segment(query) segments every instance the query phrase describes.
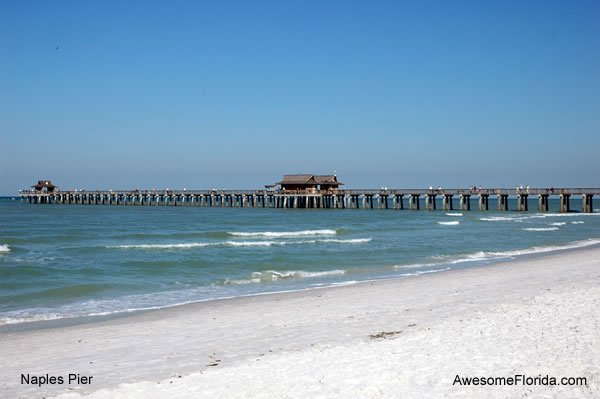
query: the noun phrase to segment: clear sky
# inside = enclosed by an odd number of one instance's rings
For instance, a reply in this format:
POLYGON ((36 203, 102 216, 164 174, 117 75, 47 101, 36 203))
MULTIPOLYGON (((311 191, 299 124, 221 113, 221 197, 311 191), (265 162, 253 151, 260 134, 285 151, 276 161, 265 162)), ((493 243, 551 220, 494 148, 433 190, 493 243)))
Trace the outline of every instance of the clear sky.
POLYGON ((460 186, 600 186, 600 1, 147 1, 0 1, 0 194, 12 194, 41 178, 51 179, 61 188, 253 188, 278 181, 284 173, 331 173, 335 171, 348 188, 460 186))

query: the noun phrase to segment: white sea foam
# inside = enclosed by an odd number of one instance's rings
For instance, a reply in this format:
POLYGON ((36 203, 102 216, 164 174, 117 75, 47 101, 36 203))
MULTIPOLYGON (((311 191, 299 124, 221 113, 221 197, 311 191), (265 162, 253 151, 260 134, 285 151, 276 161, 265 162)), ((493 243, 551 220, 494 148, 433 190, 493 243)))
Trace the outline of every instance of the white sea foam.
POLYGON ((560 229, 557 227, 551 227, 545 228, 547 227, 543 227, 539 228, 524 228, 521 230, 528 231, 540 232, 543 231, 557 231, 560 229))
POLYGON ((583 224, 586 222, 582 221, 572 221, 571 224, 583 224))
POLYGON ((69 316, 62 315, 54 313, 49 313, 45 314, 42 314, 30 316, 25 316, 21 317, 17 316, 0 318, 0 325, 12 324, 16 324, 28 322, 42 321, 53 320, 64 318, 68 318, 69 316))
POLYGON ((564 245, 550 245, 546 247, 534 247, 522 249, 518 249, 513 251, 493 252, 482 252, 480 253, 486 256, 499 256, 510 257, 522 255, 529 255, 550 252, 559 251, 567 249, 572 249, 583 248, 591 246, 600 244, 600 238, 590 238, 586 240, 574 241, 564 245))
POLYGON ((7 244, 3 244, 1 245, 0 246, 0 253, 5 253, 10 252, 10 248, 7 244))
POLYGON ((426 274, 440 272, 450 270, 450 269, 448 266, 447 268, 439 269, 435 269, 419 271, 412 273, 405 273, 400 275, 400 276, 405 277, 423 275, 421 274, 426 274))
POLYGON ((516 256, 550 252, 562 250, 581 248, 600 244, 600 239, 596 238, 592 239, 589 239, 571 242, 564 245, 549 246, 539 247, 533 247, 520 250, 516 250, 499 252, 482 252, 480 253, 486 256, 494 256, 511 257, 516 256))
POLYGON ((566 222, 557 222, 553 223, 550 223, 551 226, 561 226, 566 224, 566 222))
POLYGON ((234 240, 215 242, 202 242, 182 243, 160 244, 132 244, 109 246, 105 248, 114 249, 131 249, 154 250, 189 249, 193 248, 221 246, 240 247, 260 247, 277 246, 290 245, 313 244, 326 243, 357 244, 371 242, 372 238, 357 238, 353 239, 318 239, 306 240, 284 241, 232 241, 234 240))
POLYGON ((220 243, 216 243, 216 245, 220 245, 238 247, 244 247, 265 246, 270 246, 274 245, 281 244, 280 242, 272 241, 225 241, 227 242, 220 243))
POLYGON ((492 222, 501 221, 512 221, 516 219, 510 217, 492 216, 493 217, 489 217, 479 218, 479 220, 484 221, 494 221, 492 222))
POLYGON ((450 256, 439 257, 435 257, 441 260, 437 262, 425 263, 419 263, 404 265, 395 265, 394 268, 397 269, 415 269, 429 267, 433 267, 441 265, 450 264, 457 264, 467 262, 473 262, 491 260, 509 258, 513 256, 500 253, 488 252, 479 251, 471 254, 461 255, 460 254, 458 258, 450 256))
POLYGON ((107 246, 106 248, 113 249, 184 249, 209 246, 213 243, 175 243, 173 244, 132 244, 111 246, 107 246))
POLYGON ((355 244, 366 243, 372 241, 372 238, 358 238, 354 239, 328 239, 316 240, 316 242, 335 243, 342 243, 355 244))
POLYGON ((319 236, 336 235, 336 230, 328 229, 324 229, 320 230, 314 230, 292 231, 276 232, 272 231, 260 232, 229 232, 227 233, 234 236, 249 237, 258 237, 281 238, 299 237, 312 236, 319 236))
POLYGON ((563 217, 600 216, 600 213, 535 213, 537 214, 521 216, 523 215, 499 216, 495 216, 479 218, 479 220, 484 221, 491 221, 495 222, 502 221, 506 221, 521 222, 525 220, 536 219, 542 219, 558 217, 563 217))
POLYGON ((419 263, 404 265, 395 265, 394 269, 408 269, 430 267, 438 266, 444 264, 455 264, 467 262, 485 261, 503 259, 508 259, 523 255, 528 255, 558 251, 563 250, 582 248, 600 244, 600 238, 598 238, 571 242, 567 244, 559 246, 531 247, 530 248, 507 251, 494 252, 488 251, 480 251, 468 254, 453 256, 436 256, 435 258, 440 260, 438 262, 424 263, 419 263))
POLYGON ((236 279, 232 280, 228 279, 224 282, 225 284, 242 285, 258 283, 271 282, 279 280, 291 279, 316 278, 326 276, 342 275, 347 272, 344 270, 335 270, 311 272, 300 270, 281 271, 271 270, 265 270, 267 271, 253 272, 250 279, 236 279))
POLYGON ((513 216, 493 216, 489 217, 479 218, 479 220, 484 221, 491 221, 495 222, 502 221, 507 221, 522 222, 523 220, 532 219, 538 218, 539 217, 532 215, 534 216, 523 216, 519 217, 513 216))
POLYGON ((459 225, 460 223, 460 222, 456 220, 454 221, 438 222, 437 223, 441 225, 459 225))
POLYGON ((595 217, 600 216, 600 213, 596 212, 592 213, 585 213, 571 212, 569 213, 552 213, 538 214, 540 218, 541 217, 595 217))
POLYGON ((222 242, 202 242, 184 243, 162 244, 133 244, 110 246, 106 248, 121 249, 142 249, 157 250, 166 249, 168 250, 173 249, 187 249, 203 247, 224 246, 234 246, 238 247, 251 246, 270 246, 277 243, 274 241, 226 241, 222 242))
POLYGON ((419 268, 435 266, 440 264, 444 262, 440 262, 438 263, 419 263, 404 265, 394 265, 395 270, 396 269, 408 269, 419 268))
POLYGON ((372 241, 372 238, 356 238, 354 239, 316 239, 308 240, 286 241, 278 241, 274 243, 277 245, 302 244, 308 244, 329 243, 352 244, 357 244, 366 243, 372 241))
POLYGON ((447 216, 463 216, 463 213, 446 213, 447 216))

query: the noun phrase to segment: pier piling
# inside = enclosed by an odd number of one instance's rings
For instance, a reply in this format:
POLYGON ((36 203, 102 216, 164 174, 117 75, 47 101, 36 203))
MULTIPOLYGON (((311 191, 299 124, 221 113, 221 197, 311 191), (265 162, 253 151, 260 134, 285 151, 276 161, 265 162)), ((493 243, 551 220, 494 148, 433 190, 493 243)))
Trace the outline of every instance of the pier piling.
POLYGON ((460 210, 466 210, 466 211, 470 210, 471 206, 470 201, 471 195, 469 194, 460 194, 459 198, 459 202, 460 210))
POLYGON ((443 195, 442 204, 443 210, 448 211, 449 211, 453 210, 453 195, 451 194, 445 194, 443 195))
POLYGON ((582 197, 582 207, 581 211, 585 213, 592 213, 593 211, 593 202, 592 197, 593 199, 593 194, 583 194, 582 197))
POLYGON ((547 194, 539 194, 538 197, 538 212, 548 212, 549 208, 549 201, 548 203, 549 195, 547 194))
POLYGON ((517 196, 517 211, 521 212, 522 211, 528 211, 528 194, 524 193, 519 193, 517 196))
POLYGON ((489 194, 479 194, 478 209, 481 211, 488 211, 489 209, 489 194))
POLYGON ((425 199, 426 203, 426 209, 431 211, 432 210, 436 210, 436 195, 434 194, 427 194, 425 199))
POLYGON ((560 212, 562 213, 566 213, 570 212, 570 194, 565 193, 561 193, 559 197, 560 201, 560 212))
POLYGON ((498 194, 497 199, 497 210, 500 211, 508 211, 508 194, 498 194))
POLYGON ((414 194, 414 193, 409 195, 409 209, 412 210, 419 210, 420 208, 420 200, 419 202, 420 195, 418 194, 414 194))

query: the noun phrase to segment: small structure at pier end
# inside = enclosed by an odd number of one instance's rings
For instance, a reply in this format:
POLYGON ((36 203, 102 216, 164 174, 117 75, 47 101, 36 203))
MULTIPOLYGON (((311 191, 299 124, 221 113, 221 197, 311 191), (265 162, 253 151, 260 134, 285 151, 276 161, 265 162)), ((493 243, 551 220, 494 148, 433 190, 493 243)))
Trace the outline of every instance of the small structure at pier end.
POLYGON ((283 180, 275 184, 280 185, 282 193, 284 192, 315 194, 319 192, 328 192, 335 193, 343 183, 338 181, 336 175, 323 175, 301 174, 297 174, 295 175, 284 175, 283 180))
POLYGON ((54 190, 58 188, 57 186, 53 185, 51 181, 49 180, 38 180, 38 183, 32 186, 31 186, 37 194, 38 193, 50 193, 54 192, 54 190))

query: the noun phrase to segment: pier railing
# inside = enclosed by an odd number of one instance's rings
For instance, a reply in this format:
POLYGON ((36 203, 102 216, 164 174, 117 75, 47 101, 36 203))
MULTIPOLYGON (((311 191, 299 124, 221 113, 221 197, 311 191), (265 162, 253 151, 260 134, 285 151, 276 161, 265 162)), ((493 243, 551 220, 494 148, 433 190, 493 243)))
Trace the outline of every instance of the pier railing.
POLYGON ((43 192, 32 190, 20 190, 19 195, 26 195, 78 194, 94 194, 129 195, 133 194, 180 195, 294 195, 298 194, 307 195, 409 195, 413 194, 422 195, 432 194, 437 195, 459 195, 463 194, 476 195, 482 194, 487 195, 497 195, 502 194, 514 196, 522 194, 537 195, 559 195, 563 194, 576 195, 589 194, 600 195, 600 188, 434 188, 430 189, 416 188, 404 188, 400 189, 386 188, 384 189, 348 189, 326 190, 267 190, 263 189, 253 190, 249 189, 241 190, 224 189, 220 190, 213 189, 195 190, 180 189, 140 190, 58 190, 51 192, 43 192))
POLYGON ((317 191, 313 190, 274 190, 270 189, 248 190, 172 190, 168 189, 156 190, 83 190, 53 191, 21 190, 19 194, 22 202, 34 204, 137 205, 204 206, 211 207, 329 208, 411 209, 471 210, 471 200, 477 200, 477 209, 482 210, 489 210, 489 197, 497 196, 497 210, 509 210, 508 197, 516 198, 516 211, 528 211, 528 197, 538 197, 538 211, 549 211, 548 197, 558 197, 560 201, 560 212, 571 212, 570 201, 571 196, 581 196, 581 212, 593 212, 593 195, 600 195, 600 188, 538 188, 526 187, 504 188, 484 188, 480 187, 460 188, 409 188, 397 189, 384 187, 379 189, 333 189, 317 191), (441 198, 441 208, 437 203, 437 197, 441 198), (407 203, 405 208, 405 196, 407 203))

